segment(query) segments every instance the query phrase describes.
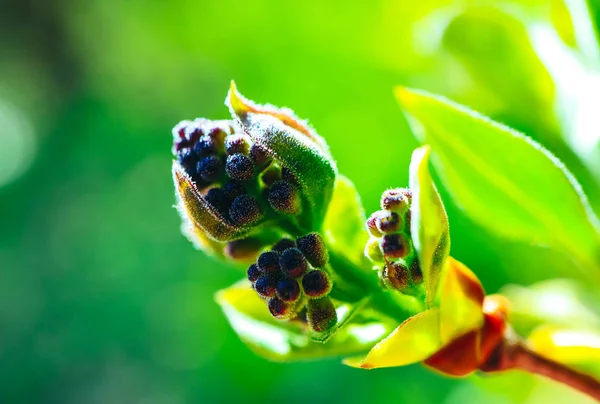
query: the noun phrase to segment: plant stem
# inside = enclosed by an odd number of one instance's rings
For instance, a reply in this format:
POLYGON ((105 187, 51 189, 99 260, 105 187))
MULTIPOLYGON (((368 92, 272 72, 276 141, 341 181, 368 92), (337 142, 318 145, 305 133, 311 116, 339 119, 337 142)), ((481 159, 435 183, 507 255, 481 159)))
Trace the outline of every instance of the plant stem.
POLYGON ((533 351, 518 337, 511 330, 505 339, 504 343, 500 345, 490 359, 481 369, 486 372, 491 372, 515 369, 521 370, 530 373, 540 375, 567 385, 583 393, 588 395, 596 400, 600 401, 600 380, 588 374, 579 371, 568 366, 545 357, 533 351))

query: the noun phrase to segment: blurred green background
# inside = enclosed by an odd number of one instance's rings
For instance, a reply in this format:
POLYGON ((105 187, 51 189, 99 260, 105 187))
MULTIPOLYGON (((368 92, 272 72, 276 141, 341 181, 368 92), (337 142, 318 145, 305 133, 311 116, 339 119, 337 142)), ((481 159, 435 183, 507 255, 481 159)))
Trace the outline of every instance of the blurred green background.
MULTIPOLYGON (((410 154, 417 145, 393 98, 392 86, 402 84, 442 93, 526 132, 562 158, 578 177, 596 209, 600 211, 598 130, 594 109, 599 86, 595 20, 587 18, 584 1, 503 1, 400 0, 283 2, 274 0, 232 1, 0 0, 0 403, 82 403, 309 402, 513 403, 583 402, 583 398, 561 387, 521 374, 451 380, 417 366, 368 372, 343 367, 337 359, 313 363, 275 364, 256 357, 238 340, 213 299, 213 293, 243 277, 241 270, 205 257, 180 234, 170 170, 171 127, 180 120, 197 117, 227 118, 223 102, 231 78, 253 100, 291 107, 326 137, 343 173, 355 182, 368 212, 376 209, 383 188, 406 185, 410 154)), ((442 189, 449 212, 454 256, 473 267, 490 293, 509 283, 527 284, 550 277, 578 276, 567 256, 557 251, 502 240, 471 222, 442 189)), ((590 2, 591 15, 599 15, 598 3, 590 2)))

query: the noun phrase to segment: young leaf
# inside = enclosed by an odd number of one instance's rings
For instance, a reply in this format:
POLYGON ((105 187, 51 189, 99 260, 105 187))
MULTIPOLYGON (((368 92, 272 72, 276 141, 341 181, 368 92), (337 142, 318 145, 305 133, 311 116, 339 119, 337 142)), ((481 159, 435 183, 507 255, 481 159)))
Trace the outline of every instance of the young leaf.
POLYGON ((351 317, 355 308, 349 305, 342 305, 337 311, 341 322, 346 324, 334 335, 312 334, 304 332, 307 325, 291 321, 278 321, 271 316, 265 303, 256 293, 246 281, 242 281, 217 293, 215 299, 222 308, 230 324, 246 345, 256 353, 268 359, 276 361, 290 361, 331 356, 351 355, 366 351, 391 330, 391 326, 378 322, 355 322, 351 317), (325 336, 330 339, 323 343, 325 336), (318 342, 314 340, 320 338, 318 342))
POLYGON ((600 227, 580 186, 562 163, 541 146, 525 136, 446 99, 420 91, 398 88, 396 95, 416 135, 425 143, 430 145, 434 154, 433 162, 446 186, 459 205, 474 219, 502 236, 564 249, 574 256, 584 268, 592 268, 597 273, 600 267, 600 227))
POLYGON ((351 181, 343 176, 339 175, 336 181, 331 201, 323 225, 323 232, 327 240, 329 246, 345 255, 349 260, 356 264, 360 265, 365 259, 362 251, 368 239, 368 235, 364 225, 366 219, 363 207, 359 195, 351 181))
POLYGON ((584 329, 573 329, 548 326, 541 326, 532 332, 527 339, 527 343, 534 351, 557 361, 570 364, 589 365, 595 366, 595 370, 600 372, 600 330, 584 329))
POLYGON ((450 248, 449 226, 447 216, 442 202, 429 173, 428 165, 430 149, 427 145, 413 151, 409 172, 409 186, 412 192, 411 217, 411 231, 414 245, 418 253, 419 261, 423 274, 426 291, 427 305, 431 306, 436 295, 437 285, 445 262, 448 256, 450 248))

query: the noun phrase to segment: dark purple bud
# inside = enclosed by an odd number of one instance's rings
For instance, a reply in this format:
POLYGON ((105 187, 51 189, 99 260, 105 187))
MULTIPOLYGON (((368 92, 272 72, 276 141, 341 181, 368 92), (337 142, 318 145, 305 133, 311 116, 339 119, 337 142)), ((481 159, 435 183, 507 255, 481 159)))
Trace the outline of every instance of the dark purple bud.
POLYGON ((223 168, 222 162, 218 157, 214 156, 209 156, 201 159, 197 164, 196 170, 198 175, 202 180, 210 183, 217 179, 221 175, 223 168))
POLYGON ((250 158, 240 153, 236 153, 227 157, 225 169, 229 177, 235 180, 246 181, 252 179, 254 175, 254 166, 250 158))
POLYGON ((305 294, 312 298, 318 298, 322 297, 326 295, 330 292, 332 286, 330 281, 327 275, 324 271, 318 270, 314 270, 307 273, 302 279, 302 286, 305 294))
POLYGON ((308 264, 304 256, 300 250, 296 248, 287 248, 281 255, 279 262, 283 273, 293 278, 298 278, 302 276, 308 269, 308 264))
POLYGON ((197 161, 197 156, 194 155, 189 148, 185 148, 180 150, 176 154, 177 160, 189 175, 190 174, 194 173, 196 167, 197 161))
POLYGON ((211 188, 204 197, 208 203, 212 206, 219 212, 222 214, 227 214, 230 206, 230 199, 226 195, 225 191, 221 188, 211 188))
POLYGON ((277 242, 271 249, 277 252, 282 253, 287 249, 296 247, 296 245, 294 241, 288 238, 283 238, 277 242))
POLYGON ((274 297, 269 300, 268 304, 268 308, 272 316, 279 319, 285 319, 289 317, 291 311, 291 307, 282 300, 277 297, 274 297))
POLYGON ((410 279, 409 270, 403 263, 395 262, 388 262, 385 266, 381 274, 382 279, 385 285, 389 288, 401 291, 408 287, 410 279))
POLYGON ((236 260, 251 261, 255 260, 262 246, 260 241, 255 238, 250 237, 241 239, 228 242, 224 250, 225 255, 229 258, 236 260))
POLYGON ((266 167, 271 160, 271 158, 263 147, 256 144, 253 144, 250 149, 250 157, 256 167, 260 169, 266 167))
POLYGON ((323 332, 328 330, 337 324, 337 314, 334 306, 332 302, 328 297, 318 299, 311 299, 308 303, 307 317, 309 324, 314 331, 319 332, 323 332))
POLYGON ((268 195, 268 201, 272 208, 277 211, 285 214, 294 215, 301 213, 302 207, 301 198, 298 189, 290 183, 286 181, 281 180, 275 182, 271 188, 268 195))
POLYGON ((202 137, 194 144, 193 149, 194 154, 200 157, 206 157, 217 153, 217 149, 214 141, 210 138, 202 137))
POLYGON ((377 226, 381 233, 386 234, 397 232, 401 227, 401 223, 399 215, 397 213, 393 212, 386 211, 386 212, 379 215, 377 221, 377 226))
POLYGON ((280 254, 274 251, 268 251, 261 254, 258 259, 257 263, 260 270, 265 273, 276 273, 280 271, 280 254))
POLYGON ((390 259, 404 258, 408 255, 409 251, 409 247, 408 242, 404 236, 400 233, 384 235, 381 245, 383 252, 385 258, 390 259))
POLYGON ((327 264, 329 257, 327 249, 323 240, 318 233, 311 233, 307 235, 299 238, 295 241, 298 248, 313 267, 321 267, 327 264))
POLYGON ((231 155, 239 153, 245 155, 249 154, 250 144, 249 136, 236 134, 228 136, 225 140, 225 149, 227 154, 231 155))
POLYGON ((223 191, 224 190, 227 197, 231 200, 235 199, 238 196, 242 195, 246 193, 246 191, 244 187, 240 182, 232 180, 232 181, 227 182, 223 187, 223 191))
POLYGON ((299 285, 297 281, 293 279, 287 278, 279 281, 276 289, 276 293, 278 297, 282 300, 286 302, 294 302, 298 300, 300 296, 301 290, 299 285))
POLYGON ((259 295, 264 298, 271 297, 275 296, 277 282, 276 278, 267 275, 263 275, 258 278, 255 283, 254 288, 259 295))
POLYGON ((229 210, 229 214, 232 222, 240 226, 249 226, 259 221, 263 216, 262 211, 258 202, 252 195, 242 195, 235 198, 229 210))
POLYGON ((253 283, 257 281, 261 275, 261 272, 256 264, 251 264, 253 265, 250 265, 247 271, 247 276, 249 281, 253 283))
POLYGON ((411 191, 407 189, 400 188, 387 190, 382 194, 382 196, 380 204, 382 209, 387 210, 403 212, 407 209, 411 199, 412 195, 411 191))
POLYGON ((379 229, 378 226, 379 217, 382 213, 379 211, 374 213, 370 216, 366 222, 367 229, 370 234, 374 237, 378 238, 382 236, 383 235, 379 229))
POLYGON ((289 168, 285 166, 281 168, 281 175, 282 179, 293 184, 297 186, 300 186, 300 184, 297 177, 296 176, 289 168))

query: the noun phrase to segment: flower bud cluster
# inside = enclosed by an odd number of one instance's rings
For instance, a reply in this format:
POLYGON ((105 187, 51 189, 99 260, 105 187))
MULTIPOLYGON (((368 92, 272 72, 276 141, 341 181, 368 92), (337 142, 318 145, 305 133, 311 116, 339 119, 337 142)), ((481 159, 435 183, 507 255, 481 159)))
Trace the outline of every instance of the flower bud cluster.
POLYGON ((422 276, 417 256, 411 241, 410 228, 411 215, 410 208, 413 193, 408 189, 399 188, 387 190, 383 193, 380 204, 382 209, 375 212, 368 219, 366 224, 370 237, 365 248, 365 255, 376 264, 381 281, 389 288, 401 291, 418 284, 422 283, 422 276))
POLYGON ((308 323, 313 330, 319 332, 325 331, 337 323, 337 317, 333 303, 328 296, 332 286, 332 281, 325 268, 328 261, 328 252, 322 239, 318 233, 311 233, 295 240, 285 238, 280 240, 268 251, 261 253, 256 262, 249 266, 247 276, 257 294, 267 302, 268 308, 273 317, 284 320, 305 318, 308 323))

